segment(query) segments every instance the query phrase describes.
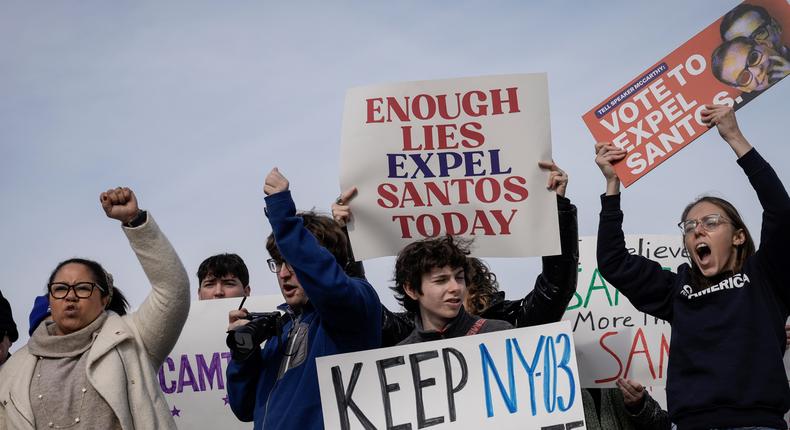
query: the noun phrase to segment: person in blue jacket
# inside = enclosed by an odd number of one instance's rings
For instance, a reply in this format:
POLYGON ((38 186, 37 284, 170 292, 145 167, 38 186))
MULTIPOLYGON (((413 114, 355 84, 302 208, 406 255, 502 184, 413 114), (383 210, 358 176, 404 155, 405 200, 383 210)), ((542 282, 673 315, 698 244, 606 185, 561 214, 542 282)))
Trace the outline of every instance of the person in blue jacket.
POLYGON ((668 414, 679 430, 714 429, 787 429, 783 416, 790 406, 790 391, 783 364, 786 342, 784 326, 790 312, 790 276, 786 266, 789 256, 786 245, 790 239, 790 198, 775 171, 748 142, 739 129, 732 107, 708 104, 701 114, 702 123, 715 127, 738 157, 737 161, 752 185, 763 209, 760 249, 756 249, 749 231, 737 210, 727 201, 718 197, 704 196, 689 204, 682 213, 679 224, 690 261, 680 266, 676 273, 665 270, 657 263, 627 251, 622 230, 623 213, 620 208, 619 183, 611 163, 624 159, 625 151, 605 142, 596 144, 596 161, 606 179, 606 193, 602 197, 597 246, 598 266, 603 277, 624 294, 638 310, 670 322, 672 331, 667 382, 668 414))
MULTIPOLYGON (((290 193, 288 180, 275 167, 265 179, 266 211, 272 230, 266 244, 270 254, 269 267, 276 274, 285 303, 282 307, 289 317, 282 328, 282 333, 270 339, 263 348, 246 357, 240 357, 235 352, 227 369, 227 387, 229 403, 234 414, 242 421, 254 421, 254 429, 324 429, 316 365, 317 357, 377 348, 381 341, 381 305, 376 292, 366 280, 349 276, 345 270, 350 264, 347 240, 339 225, 330 218, 312 213, 297 213, 290 193)), ((247 309, 229 312, 229 332, 249 322, 247 309)))

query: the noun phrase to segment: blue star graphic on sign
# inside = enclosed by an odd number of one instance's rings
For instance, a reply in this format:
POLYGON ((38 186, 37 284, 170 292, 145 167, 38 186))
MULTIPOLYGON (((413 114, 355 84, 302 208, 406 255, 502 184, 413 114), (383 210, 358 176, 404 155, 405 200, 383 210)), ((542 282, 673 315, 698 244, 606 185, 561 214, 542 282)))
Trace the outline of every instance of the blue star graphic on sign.
POLYGON ((178 409, 174 406, 172 410, 171 411, 171 416, 179 416, 180 418, 180 414, 181 410, 178 409))

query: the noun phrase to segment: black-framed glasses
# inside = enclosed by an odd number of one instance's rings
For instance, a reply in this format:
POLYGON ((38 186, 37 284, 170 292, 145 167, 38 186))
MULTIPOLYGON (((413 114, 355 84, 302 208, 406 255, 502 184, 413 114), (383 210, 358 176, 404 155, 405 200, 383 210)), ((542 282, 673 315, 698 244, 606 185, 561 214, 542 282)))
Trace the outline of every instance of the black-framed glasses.
POLYGON ((293 273, 293 269, 288 263, 284 261, 279 261, 272 258, 267 260, 270 271, 274 273, 279 273, 284 265, 288 271, 293 273))
POLYGON ((729 221, 721 215, 722 214, 710 214, 697 219, 689 219, 679 222, 678 226, 684 235, 690 234, 697 229, 698 225, 702 226, 705 231, 712 232, 721 224, 729 221))
POLYGON ((95 283, 89 282, 82 282, 77 284, 71 285, 64 283, 52 283, 48 285, 49 294, 56 299, 62 299, 68 296, 70 290, 73 290, 77 298, 89 298, 92 294, 95 288, 97 288, 101 291, 105 291, 102 287, 95 283))
POLYGON ((736 85, 743 87, 747 86, 753 81, 754 77, 753 73, 748 68, 756 66, 762 62, 764 55, 760 50, 753 47, 747 56, 744 68, 738 75, 736 79, 736 85))
POLYGON ((756 41, 763 41, 769 38, 770 32, 769 26, 773 24, 769 22, 762 25, 753 31, 749 37, 749 39, 756 41))

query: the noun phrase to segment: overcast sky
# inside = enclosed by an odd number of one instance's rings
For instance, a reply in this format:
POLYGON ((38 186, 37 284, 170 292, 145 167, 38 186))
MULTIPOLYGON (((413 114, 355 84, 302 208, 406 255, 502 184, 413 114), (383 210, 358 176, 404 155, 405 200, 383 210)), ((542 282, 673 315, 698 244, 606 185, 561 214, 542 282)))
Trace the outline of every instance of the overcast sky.
MULTIPOLYGON (((24 345, 33 298, 43 293, 48 275, 59 261, 75 256, 96 259, 108 269, 136 308, 150 288, 118 225, 104 216, 97 199, 101 190, 122 185, 134 188, 142 206, 150 211, 175 246, 191 276, 195 298, 197 265, 207 256, 224 251, 239 253, 249 265, 253 294, 278 294, 276 280, 266 267, 265 237, 271 232, 263 213, 262 180, 275 165, 289 178, 298 208, 327 210, 338 192, 340 129, 345 91, 350 87, 391 82, 533 72, 548 72, 554 159, 571 175, 568 195, 579 209, 581 235, 594 235, 604 181, 593 160, 593 141, 580 116, 738 3, 732 0, 637 2, 526 1, 268 2, 256 1, 122 2, 91 1, 43 3, 5 0, 0 6, 0 196, 2 210, 0 262, 6 281, 0 288, 11 303, 20 332, 26 332, 13 349, 24 345)), ((731 199, 754 231, 759 231, 761 209, 730 148, 712 131, 624 192, 625 229, 627 233, 675 234, 679 214, 685 204, 704 192, 731 199)), ((781 82, 737 114, 743 132, 789 183, 790 151, 786 135, 790 83, 781 82)), ((524 296, 532 287, 540 259, 490 259, 508 297, 524 296)), ((393 259, 367 261, 368 275, 385 304, 396 307, 389 289, 393 259)))

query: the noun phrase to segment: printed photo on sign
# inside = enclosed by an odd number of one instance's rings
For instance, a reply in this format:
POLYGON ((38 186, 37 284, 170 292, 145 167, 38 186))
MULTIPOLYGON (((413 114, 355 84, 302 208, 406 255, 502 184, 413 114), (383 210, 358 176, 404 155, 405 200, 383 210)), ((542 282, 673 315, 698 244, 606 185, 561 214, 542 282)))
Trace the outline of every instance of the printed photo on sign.
POLYGON ((320 358, 317 362, 325 429, 417 428, 454 429, 585 429, 584 416, 571 329, 568 321, 552 324, 353 353, 320 358))
POLYGON ((341 149, 341 189, 357 187, 358 193, 351 203, 354 215, 349 230, 356 258, 363 259, 394 255, 407 244, 419 239, 450 234, 475 238, 474 254, 479 256, 520 257, 558 254, 560 250, 555 195, 546 189, 548 173, 538 168, 538 161, 551 161, 550 128, 546 74, 526 74, 414 82, 353 88, 346 94, 341 149))
POLYGON ((610 142, 627 151, 626 157, 615 165, 615 171, 625 187, 629 186, 708 130, 701 120, 701 112, 706 104, 728 105, 737 110, 790 73, 790 4, 785 0, 749 0, 737 6, 587 112, 582 118, 597 142, 610 142))

